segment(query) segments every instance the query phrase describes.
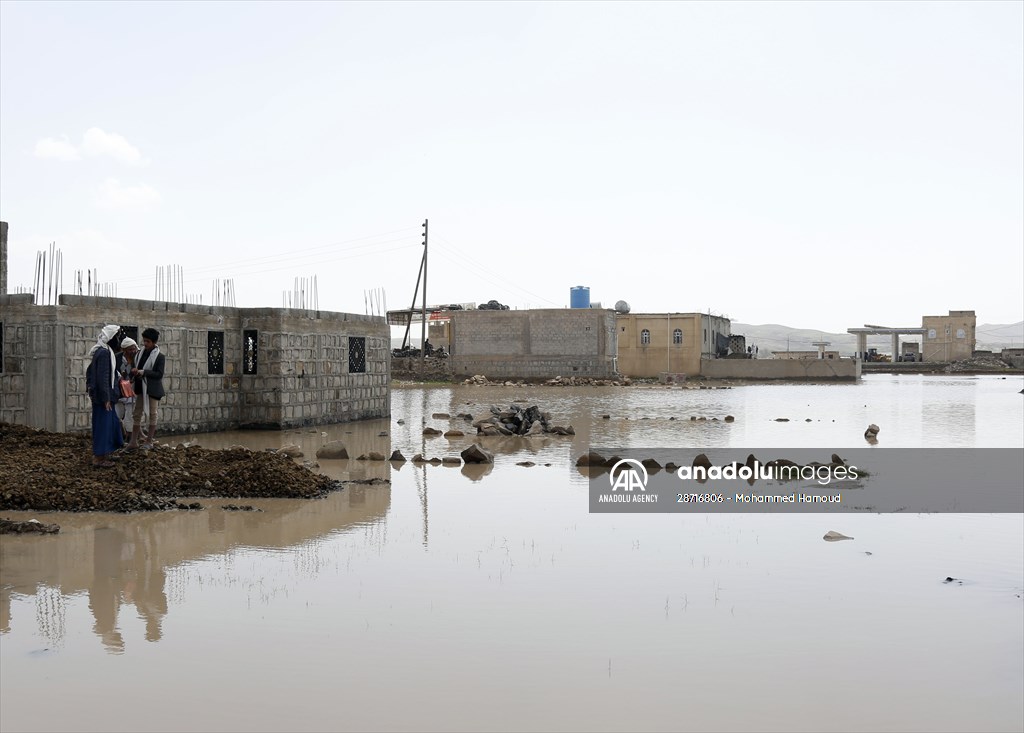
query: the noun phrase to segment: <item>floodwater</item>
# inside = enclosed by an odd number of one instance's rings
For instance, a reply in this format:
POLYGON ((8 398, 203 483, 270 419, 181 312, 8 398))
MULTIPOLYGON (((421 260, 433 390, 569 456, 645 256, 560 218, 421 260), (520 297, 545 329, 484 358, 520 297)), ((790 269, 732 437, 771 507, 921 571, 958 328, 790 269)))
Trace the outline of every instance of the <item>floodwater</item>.
POLYGON ((538 404, 577 436, 484 440, 498 454, 495 466, 483 469, 323 460, 320 470, 336 478, 387 477, 391 485, 353 485, 323 500, 203 500, 206 511, 128 515, 4 514, 61 524, 59 536, 4 536, 0 542, 0 729, 129 731, 284 730, 1022 730, 1024 719, 1024 515, 721 514, 659 515, 589 515, 586 480, 571 464, 590 445, 634 447, 863 447, 866 425, 880 425, 879 447, 1024 447, 1024 379, 1014 378, 869 375, 858 385, 764 385, 715 390, 583 388, 404 387, 393 390, 391 419, 301 431, 216 434, 190 437, 212 449, 240 443, 257 449, 297 442, 310 458, 324 440, 342 438, 353 456, 371 450, 453 456, 475 438, 423 438, 422 426, 468 427, 456 413, 485 414, 489 405, 538 404), (226 503, 250 504, 262 512, 224 512, 226 503), (855 539, 825 543, 829 529, 855 539))

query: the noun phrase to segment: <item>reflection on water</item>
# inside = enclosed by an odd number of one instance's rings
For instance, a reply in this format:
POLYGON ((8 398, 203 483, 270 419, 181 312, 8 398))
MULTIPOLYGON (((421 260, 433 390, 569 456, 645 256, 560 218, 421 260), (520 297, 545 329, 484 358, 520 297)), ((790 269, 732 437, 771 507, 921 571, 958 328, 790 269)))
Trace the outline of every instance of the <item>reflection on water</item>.
MULTIPOLYGON (((124 607, 131 606, 145 625, 143 638, 148 641, 161 640, 163 618, 168 612, 168 575, 187 565, 211 557, 227 557, 240 548, 279 549, 317 546, 317 540, 333 533, 381 527, 389 509, 391 489, 389 485, 355 485, 321 500, 202 500, 207 511, 128 514, 47 514, 62 527, 60 535, 43 537, 5 536, 0 546, 0 631, 11 631, 11 597, 37 594, 35 611, 39 634, 50 647, 61 647, 66 629, 64 598, 86 593, 94 631, 108 651, 121 654, 127 645, 118 619, 124 607), (261 511, 226 511, 219 507, 240 501, 261 511)), ((382 533, 366 535, 379 540, 382 533)))
POLYGON ((1021 380, 871 376, 861 385, 777 385, 726 390, 454 387, 394 390, 391 419, 305 430, 193 436, 204 447, 299 445, 307 462, 326 440, 343 439, 353 457, 372 451, 452 457, 477 438, 423 437, 424 426, 473 430, 457 413, 485 414, 491 404, 536 403, 577 435, 484 439, 497 458, 494 466, 421 466, 364 461, 319 461, 319 471, 342 480, 380 478, 392 483, 354 484, 322 500, 203 500, 205 511, 128 515, 33 515, 63 527, 57 536, 3 536, 0 546, 0 728, 6 730, 343 730, 393 729, 814 730, 825 724, 839 730, 1019 730, 1024 724, 1024 520, 1020 515, 589 515, 586 483, 572 463, 592 442, 641 447, 864 447, 863 430, 872 421, 881 427, 879 447, 1022 446, 1024 440, 1021 380), (225 512, 228 503, 253 505, 261 512, 225 512), (109 690, 118 689, 117 716, 110 713, 109 690), (828 530, 854 539, 823 543, 828 530))

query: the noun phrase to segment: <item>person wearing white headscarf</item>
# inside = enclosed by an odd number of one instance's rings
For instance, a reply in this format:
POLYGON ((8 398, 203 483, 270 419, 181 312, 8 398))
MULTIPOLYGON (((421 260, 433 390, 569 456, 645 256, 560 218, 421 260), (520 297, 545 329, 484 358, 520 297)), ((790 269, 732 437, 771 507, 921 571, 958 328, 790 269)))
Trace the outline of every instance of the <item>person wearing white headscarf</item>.
MULTIPOLYGON (((135 360, 139 350, 137 342, 129 337, 125 337, 120 344, 121 351, 116 357, 116 366, 118 381, 125 379, 130 379, 130 371, 135 365, 135 360)), ((134 396, 126 397, 120 392, 120 383, 115 395, 118 399, 114 406, 125 436, 131 435, 133 420, 134 396)))
POLYGON ((87 388, 92 404, 93 466, 99 468, 111 467, 110 455, 123 445, 123 434, 113 406, 119 397, 117 386, 116 354, 109 344, 121 330, 118 325, 107 325, 102 328, 97 338, 97 343, 89 350, 90 365, 87 371, 87 388))

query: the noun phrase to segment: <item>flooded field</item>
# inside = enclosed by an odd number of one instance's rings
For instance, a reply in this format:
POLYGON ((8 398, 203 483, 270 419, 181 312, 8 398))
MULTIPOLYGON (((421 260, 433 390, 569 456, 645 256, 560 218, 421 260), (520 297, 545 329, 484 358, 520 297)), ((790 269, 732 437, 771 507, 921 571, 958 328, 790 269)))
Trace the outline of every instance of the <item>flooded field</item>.
POLYGON ((590 515, 586 480, 572 463, 592 445, 631 447, 862 448, 867 424, 880 426, 878 447, 1024 447, 1024 398, 1017 378, 871 375, 858 385, 771 385, 700 391, 675 388, 403 387, 393 390, 391 419, 297 431, 189 436, 209 449, 239 444, 258 449, 296 443, 310 460, 325 440, 342 439, 353 457, 371 451, 453 457, 477 438, 459 413, 486 414, 490 405, 537 404, 577 435, 483 439, 497 461, 484 468, 321 460, 319 470, 338 479, 385 478, 390 485, 352 486, 321 500, 203 500, 205 511, 134 514, 6 514, 61 524, 57 536, 4 536, 0 542, 0 726, 1 730, 1022 730, 1024 715, 1024 515, 868 515, 590 515), (423 426, 467 431, 465 438, 423 437, 423 426), (260 511, 226 511, 225 504, 247 504, 260 511), (830 529, 854 539, 824 542, 830 529))

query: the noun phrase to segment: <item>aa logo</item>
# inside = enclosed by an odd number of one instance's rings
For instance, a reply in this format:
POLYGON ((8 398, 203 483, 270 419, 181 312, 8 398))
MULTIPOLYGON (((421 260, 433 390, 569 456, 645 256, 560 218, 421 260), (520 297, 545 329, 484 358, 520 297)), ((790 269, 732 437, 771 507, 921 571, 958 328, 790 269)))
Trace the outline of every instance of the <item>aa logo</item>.
POLYGON ((622 459, 614 464, 609 475, 609 481, 613 491, 621 490, 629 492, 636 490, 646 491, 648 476, 646 468, 638 461, 634 459, 622 459))

